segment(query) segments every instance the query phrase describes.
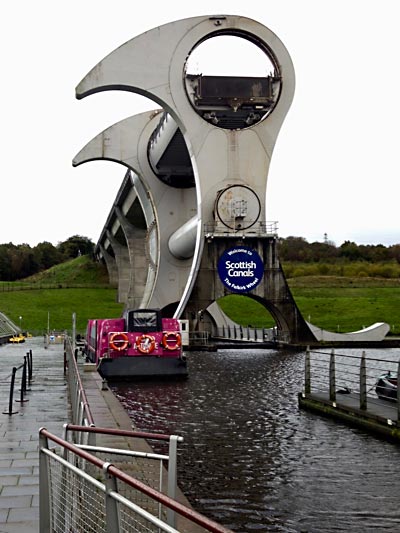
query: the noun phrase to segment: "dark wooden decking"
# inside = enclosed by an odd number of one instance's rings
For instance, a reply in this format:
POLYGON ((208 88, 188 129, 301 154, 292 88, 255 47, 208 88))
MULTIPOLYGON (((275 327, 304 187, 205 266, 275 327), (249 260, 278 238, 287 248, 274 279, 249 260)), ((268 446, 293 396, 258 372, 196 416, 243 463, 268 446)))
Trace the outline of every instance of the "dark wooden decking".
POLYGON ((367 409, 360 409, 360 395, 356 393, 346 394, 337 393, 335 402, 329 399, 329 392, 320 392, 316 393, 299 393, 299 407, 313 411, 342 421, 352 426, 362 428, 400 443, 400 424, 397 403, 373 398, 367 398, 367 409))

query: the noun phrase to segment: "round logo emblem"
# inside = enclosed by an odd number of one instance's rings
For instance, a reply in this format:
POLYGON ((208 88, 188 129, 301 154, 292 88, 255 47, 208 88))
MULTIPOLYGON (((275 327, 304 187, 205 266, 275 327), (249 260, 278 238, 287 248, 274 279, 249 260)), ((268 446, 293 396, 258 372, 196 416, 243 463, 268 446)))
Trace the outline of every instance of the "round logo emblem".
POLYGON ((218 274, 223 284, 232 291, 242 293, 252 291, 261 281, 264 270, 264 266, 261 258, 257 252, 247 247, 233 247, 225 251, 220 258, 218 262, 218 274))

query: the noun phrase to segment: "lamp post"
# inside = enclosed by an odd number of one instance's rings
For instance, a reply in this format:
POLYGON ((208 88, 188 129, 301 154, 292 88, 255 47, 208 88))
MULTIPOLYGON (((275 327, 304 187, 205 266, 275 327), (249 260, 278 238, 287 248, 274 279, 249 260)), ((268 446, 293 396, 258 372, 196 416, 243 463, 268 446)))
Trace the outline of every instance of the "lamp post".
POLYGON ((20 328, 22 334, 22 316, 19 316, 20 328))

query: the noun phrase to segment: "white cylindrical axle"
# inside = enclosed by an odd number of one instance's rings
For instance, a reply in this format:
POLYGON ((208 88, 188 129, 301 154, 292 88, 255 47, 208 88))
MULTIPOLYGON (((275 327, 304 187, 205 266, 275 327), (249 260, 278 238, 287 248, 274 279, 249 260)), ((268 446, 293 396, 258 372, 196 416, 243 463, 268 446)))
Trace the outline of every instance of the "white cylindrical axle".
POLYGON ((171 253, 175 257, 179 259, 187 259, 193 256, 195 248, 198 220, 197 214, 184 224, 169 237, 168 246, 171 253))

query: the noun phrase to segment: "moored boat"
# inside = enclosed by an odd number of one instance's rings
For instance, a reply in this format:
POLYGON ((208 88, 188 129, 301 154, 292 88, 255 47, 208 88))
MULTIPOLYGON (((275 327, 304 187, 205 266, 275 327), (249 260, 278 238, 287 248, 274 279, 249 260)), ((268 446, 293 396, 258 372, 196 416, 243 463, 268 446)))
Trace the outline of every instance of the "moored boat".
POLYGON ((397 387, 398 389, 397 377, 392 376, 390 371, 389 371, 379 376, 376 382, 375 386, 375 390, 377 395, 381 399, 392 401, 397 401, 397 387))
POLYGON ((155 377, 161 378, 170 377, 187 377, 187 365, 182 346, 182 339, 179 320, 172 318, 162 318, 160 309, 138 309, 126 311, 122 318, 104 319, 89 319, 83 352, 89 362, 95 363, 98 371, 103 378, 110 380, 120 380, 155 377))

